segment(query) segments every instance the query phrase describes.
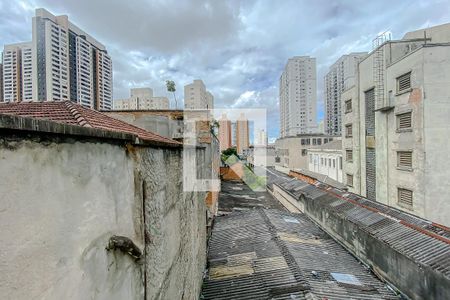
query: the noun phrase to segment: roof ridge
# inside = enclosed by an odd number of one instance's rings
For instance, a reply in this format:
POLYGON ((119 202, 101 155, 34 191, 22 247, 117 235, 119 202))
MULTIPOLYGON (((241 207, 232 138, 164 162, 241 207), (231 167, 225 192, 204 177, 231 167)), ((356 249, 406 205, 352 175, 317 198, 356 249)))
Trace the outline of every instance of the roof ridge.
POLYGON ((68 110, 72 115, 76 121, 80 126, 87 127, 92 127, 92 125, 91 125, 77 108, 76 104, 75 106, 71 101, 65 101, 65 105, 68 110))

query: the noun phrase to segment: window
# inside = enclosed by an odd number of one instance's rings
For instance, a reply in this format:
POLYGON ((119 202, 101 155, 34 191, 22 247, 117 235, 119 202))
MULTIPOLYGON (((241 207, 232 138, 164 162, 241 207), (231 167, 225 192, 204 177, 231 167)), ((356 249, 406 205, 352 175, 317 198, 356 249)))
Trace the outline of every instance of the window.
POLYGON ((402 113, 397 115, 397 130, 411 129, 412 127, 412 113, 410 112, 406 112, 408 113, 402 113))
POLYGON ((342 157, 339 157, 339 169, 342 170, 342 157))
POLYGON ((333 168, 336 168, 336 161, 337 160, 333 159, 333 168))
POLYGON ((346 150, 346 161, 351 162, 353 161, 353 151, 351 150, 346 150))
POLYGON ((328 166, 331 167, 331 158, 329 158, 328 161, 328 166))
POLYGON ((398 167, 411 169, 412 167, 412 151, 398 151, 397 154, 397 165, 398 167))
POLYGON ((325 164, 324 163, 322 156, 321 159, 321 165, 325 164))
POLYGON ((411 72, 409 72, 405 74, 398 77, 397 80, 397 93, 399 93, 410 90, 411 88, 411 72))
POLYGON ((352 100, 350 99, 351 100, 346 100, 345 103, 345 113, 350 113, 352 110, 352 100))
POLYGON ((302 153, 301 151, 302 156, 306 156, 307 154, 307 149, 302 149, 302 153))
POLYGON ((320 138, 317 139, 317 144, 320 145, 322 144, 322 139, 320 138))
POLYGON ((353 175, 349 174, 346 174, 346 184, 351 187, 353 186, 353 175))
POLYGON ((346 125, 345 128, 345 136, 348 138, 352 137, 352 125, 350 124, 348 125, 346 125))
POLYGON ((317 142, 316 138, 313 138, 312 140, 314 146, 315 144, 316 146, 317 142))
POLYGON ((413 204, 413 191, 406 189, 402 188, 398 188, 398 204, 404 206, 411 208, 413 204))
POLYGON ((328 143, 328 139, 326 137, 324 140, 324 144, 328 143))

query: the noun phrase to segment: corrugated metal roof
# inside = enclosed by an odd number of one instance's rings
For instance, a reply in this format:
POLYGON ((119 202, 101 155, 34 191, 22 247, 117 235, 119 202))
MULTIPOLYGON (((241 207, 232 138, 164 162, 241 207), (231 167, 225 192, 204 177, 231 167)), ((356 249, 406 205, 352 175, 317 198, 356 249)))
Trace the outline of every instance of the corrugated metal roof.
POLYGON ((450 232, 444 228, 429 221, 383 204, 369 200, 363 197, 333 188, 327 187, 322 184, 311 185, 296 179, 289 179, 283 174, 272 169, 267 173, 269 177, 278 177, 268 179, 268 183, 277 185, 297 199, 302 192, 320 205, 350 221, 399 252, 404 254, 418 263, 438 271, 450 279, 450 232), (316 189, 316 192, 311 192, 311 189, 316 189))
POLYGON ((211 237, 208 257, 209 269, 204 282, 202 294, 203 299, 312 299, 313 295, 319 299, 399 299, 396 295, 340 245, 302 214, 293 214, 285 211, 259 209, 247 211, 237 212, 217 218, 211 237), (339 273, 353 275, 362 285, 344 284, 336 280, 330 273, 339 273))

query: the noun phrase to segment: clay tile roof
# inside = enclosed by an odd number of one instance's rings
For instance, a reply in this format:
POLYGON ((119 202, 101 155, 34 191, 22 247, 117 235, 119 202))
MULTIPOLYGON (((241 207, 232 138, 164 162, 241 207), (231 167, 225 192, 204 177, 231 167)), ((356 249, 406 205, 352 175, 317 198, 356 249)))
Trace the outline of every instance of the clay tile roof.
POLYGON ((23 117, 27 117, 47 120, 65 124, 86 127, 90 127, 110 131, 126 133, 136 135, 142 140, 175 146, 181 145, 181 143, 176 141, 159 135, 128 123, 110 117, 100 112, 83 107, 70 101, 48 101, 44 102, 31 102, 9 103, 0 103, 0 114, 14 115, 23 117))

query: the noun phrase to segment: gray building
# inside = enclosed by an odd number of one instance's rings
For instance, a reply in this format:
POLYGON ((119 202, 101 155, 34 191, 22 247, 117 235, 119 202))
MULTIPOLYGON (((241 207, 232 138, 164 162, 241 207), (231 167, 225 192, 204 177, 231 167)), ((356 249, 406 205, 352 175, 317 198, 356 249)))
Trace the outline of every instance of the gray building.
POLYGON ((317 102, 316 73, 316 59, 308 56, 296 56, 289 59, 281 76, 279 82, 280 125, 280 136, 283 137, 317 132, 317 125, 316 106, 317 102))
POLYGON ((3 102, 3 66, 0 62, 0 102, 3 102))
POLYGON ((33 65, 33 100, 37 101, 60 100, 69 100, 74 101, 86 107, 97 109, 112 109, 112 62, 107 53, 105 46, 88 34, 69 21, 67 15, 55 16, 43 8, 37 9, 32 23, 33 65))
POLYGON ((324 77, 324 100, 325 108, 324 129, 326 134, 333 135, 342 135, 341 114, 341 95, 343 91, 354 84, 357 66, 358 62, 368 54, 365 52, 359 52, 341 56, 330 68, 328 73, 324 77))
POLYGON ((374 39, 374 49, 358 66, 358 77, 354 85, 342 93, 343 133, 344 180, 352 191, 375 200, 445 225, 449 226, 450 203, 445 196, 450 188, 450 166, 448 157, 450 126, 448 120, 450 110, 450 24, 442 25, 407 33, 401 40, 389 40, 385 34, 374 39))

